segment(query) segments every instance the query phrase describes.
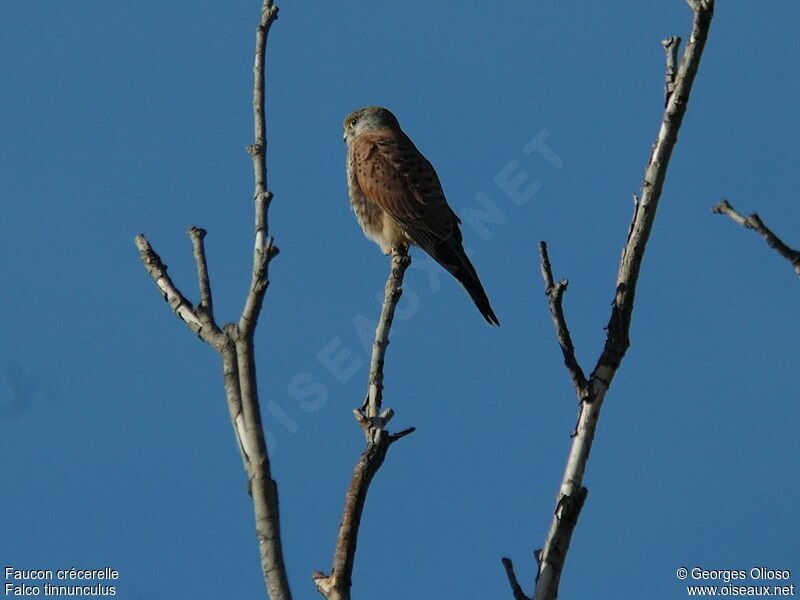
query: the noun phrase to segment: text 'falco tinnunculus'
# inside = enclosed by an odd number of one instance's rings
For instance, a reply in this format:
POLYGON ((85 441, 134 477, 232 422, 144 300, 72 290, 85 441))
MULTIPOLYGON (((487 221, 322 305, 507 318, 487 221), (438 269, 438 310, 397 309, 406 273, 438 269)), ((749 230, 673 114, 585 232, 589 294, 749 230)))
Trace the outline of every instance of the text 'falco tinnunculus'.
POLYGON ((492 325, 500 325, 474 267, 464 251, 458 218, 447 203, 438 177, 433 167, 402 130, 396 117, 388 110, 382 107, 370 106, 351 112, 344 121, 344 139, 348 146, 347 171, 350 202, 359 223, 366 236, 376 242, 384 253, 389 254, 394 247, 412 244, 418 245, 458 280, 469 294, 483 316, 492 325))

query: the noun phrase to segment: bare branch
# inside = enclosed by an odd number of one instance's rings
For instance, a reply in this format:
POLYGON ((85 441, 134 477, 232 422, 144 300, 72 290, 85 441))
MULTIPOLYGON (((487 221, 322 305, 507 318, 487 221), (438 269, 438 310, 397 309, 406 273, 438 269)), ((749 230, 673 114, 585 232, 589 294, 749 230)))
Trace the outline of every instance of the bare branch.
MULTIPOLYGON (((561 576, 571 541, 571 537, 588 493, 588 489, 584 487, 578 488, 568 495, 564 493, 565 487, 563 481, 555 510, 553 520, 544 546, 537 555, 539 565, 535 593, 533 600, 545 599, 554 600, 557 596, 561 576)), ((571 456, 566 470, 570 470, 572 456, 571 456)), ((578 439, 580 432, 574 436, 573 440, 578 439)), ((595 434, 592 429, 591 435, 595 434)))
POLYGON ((720 214, 725 214, 740 225, 755 231, 774 249, 783 257, 791 263, 796 274, 800 277, 800 252, 789 247, 768 228, 763 222, 758 214, 754 213, 745 218, 740 214, 729 204, 727 200, 723 200, 711 209, 713 213, 720 214))
POLYGON ((384 359, 396 307, 402 293, 402 284, 405 272, 411 260, 405 247, 393 249, 391 260, 391 268, 385 287, 385 293, 380 316, 376 329, 372 355, 367 398, 361 408, 352 411, 366 438, 366 446, 355 466, 346 496, 335 548, 330 575, 316 571, 312 576, 318 591, 328 600, 349 600, 352 583, 352 576, 359 529, 367 494, 371 481, 383 463, 390 445, 413 432, 415 428, 409 428, 392 435, 385 428, 395 413, 390 409, 381 412, 382 400, 384 359))
POLYGON ((389 341, 388 337, 397 304, 402 293, 402 283, 405 272, 411 261, 406 248, 398 247, 393 250, 391 260, 391 270, 385 286, 385 296, 377 329, 371 357, 368 390, 366 399, 362 408, 368 416, 373 417, 380 413, 382 401, 384 358, 389 341))
POLYGON ((518 582, 514 569, 512 561, 508 558, 503 557, 501 561, 505 569, 508 580, 513 593, 514 600, 530 600, 524 593, 518 582))
POLYGON ((253 76, 254 143, 247 149, 253 161, 255 185, 254 199, 255 209, 255 238, 251 282, 239 323, 226 326, 228 337, 234 342, 241 403, 241 413, 236 414, 229 394, 229 408, 248 476, 249 488, 253 501, 257 535, 263 571, 271 600, 291 600, 291 595, 282 550, 277 483, 271 477, 270 461, 265 442, 258 395, 254 354, 254 333, 268 284, 268 265, 278 252, 268 234, 267 212, 272 195, 268 190, 266 162, 265 85, 265 57, 268 32, 278 13, 278 9, 271 0, 264 0, 259 24, 256 31, 256 43, 253 76))
POLYGON ((214 319, 212 297, 204 245, 205 230, 193 227, 188 232, 192 239, 201 301, 196 309, 176 288, 167 274, 166 268, 142 234, 136 237, 136 243, 145 267, 174 310, 196 334, 220 352, 229 413, 248 480, 248 486, 253 503, 262 568, 270 600, 292 600, 281 547, 277 484, 272 478, 259 407, 254 356, 253 335, 268 284, 268 264, 279 252, 268 235, 267 212, 272 195, 267 189, 265 108, 264 103, 264 72, 267 34, 278 10, 271 0, 264 0, 256 36, 253 101, 255 129, 255 142, 248 149, 253 160, 255 179, 255 242, 251 282, 239 323, 230 323, 221 331, 214 319))
MULTIPOLYGON (((688 0, 694 11, 692 31, 670 90, 660 128, 646 169, 641 193, 636 204, 626 244, 623 250, 616 282, 616 291, 604 347, 588 383, 588 394, 580 398, 578 419, 560 488, 552 522, 544 546, 538 555, 539 563, 534 600, 555 600, 572 534, 587 494, 586 488, 582 485, 585 471, 605 395, 629 346, 629 333, 638 278, 646 246, 654 221, 670 159, 686 109, 694 79, 697 72, 713 15, 714 0, 688 0)), ((668 55, 668 83, 670 54, 674 42, 669 40, 664 45, 668 55)), ((546 284, 553 285, 552 274, 545 273, 546 284)), ((557 286, 553 286, 554 301, 560 298, 557 286)), ((559 330, 558 317, 553 317, 559 330)))
POLYGON ((256 34, 256 44, 253 71, 254 80, 253 95, 254 130, 254 143, 247 148, 253 162, 255 185, 254 195, 255 213, 255 234, 253 264, 251 282, 245 305, 239 323, 240 330, 244 333, 252 332, 255 328, 268 284, 268 263, 279 253, 268 235, 268 210, 272 195, 268 188, 266 160, 267 141, 265 111, 265 65, 266 43, 270 27, 278 15, 278 7, 274 5, 272 0, 264 0, 262 7, 261 18, 256 34))
POLYGON ((206 230, 192 226, 187 232, 192 241, 194 258, 196 263, 200 297, 200 302, 197 307, 197 314, 205 325, 212 327, 219 333, 219 328, 214 320, 213 311, 213 304, 204 245, 204 239, 206 235, 206 230))
POLYGON ((645 174, 641 195, 634 216, 627 243, 623 251, 617 278, 617 287, 604 350, 592 376, 608 386, 629 345, 628 338, 637 282, 645 249, 655 217, 670 159, 687 106, 692 85, 697 72, 713 14, 713 1, 703 0, 694 14, 693 27, 676 76, 674 91, 667 105, 645 174))
POLYGON ((135 238, 135 243, 140 252, 140 257, 147 271, 176 315, 184 321, 191 331, 214 348, 218 350, 225 345, 225 336, 214 326, 210 326, 187 299, 181 293, 173 283, 167 272, 167 267, 162 261, 143 234, 138 234, 135 238))
MULTIPOLYGON (((345 500, 330 576, 316 577, 315 584, 319 592, 329 600, 349 600, 353 569, 359 528, 369 486, 374 476, 383 463, 391 442, 387 431, 382 428, 382 424, 378 423, 374 428, 373 439, 369 440, 354 469, 345 500)), ((380 420, 379 416, 374 420, 380 420)))
POLYGON ((558 341, 564 358, 564 362, 572 380, 576 393, 580 399, 586 399, 588 395, 588 384, 581 368, 576 359, 573 343, 568 329, 563 311, 562 303, 563 295, 567 288, 568 280, 562 280, 555 284, 549 259, 546 243, 542 240, 539 245, 541 273, 545 283, 545 290, 558 341))
POLYGON ((245 446, 247 439, 244 423, 238 365, 235 345, 226 334, 227 344, 219 353, 222 360, 223 379, 229 413, 245 470, 248 475, 248 483, 250 479, 250 470, 251 456, 255 457, 255 452, 245 446))
POLYGON ((389 439, 390 443, 393 443, 415 432, 417 428, 413 427, 409 427, 394 434, 390 434, 389 439))
POLYGON ((253 96, 254 130, 254 143, 248 147, 248 152, 251 156, 253 161, 255 184, 254 196, 255 208, 255 249, 256 253, 264 248, 268 234, 267 212, 272 196, 268 191, 266 159, 267 138, 266 131, 265 106, 265 64, 266 42, 270 27, 278 15, 278 7, 274 5, 272 0, 264 0, 262 7, 260 23, 257 28, 255 54, 253 70, 254 81, 253 96))
POLYGON ((392 443, 413 432, 413 427, 392 435, 385 430, 386 419, 382 417, 366 418, 361 411, 356 411, 358 420, 367 438, 366 447, 355 466, 347 492, 335 548, 330 576, 316 571, 312 576, 318 591, 328 600, 349 600, 352 581, 352 572, 354 564, 359 528, 368 491, 373 478, 384 462, 389 447, 392 443))
POLYGON ((226 327, 226 332, 234 340, 239 378, 242 411, 241 418, 237 415, 234 425, 240 445, 247 460, 245 467, 248 474, 249 489, 252 497, 262 567, 266 580, 270 598, 290 600, 291 595, 282 552, 277 484, 271 476, 270 462, 265 441, 258 400, 252 336, 236 332, 236 326, 231 324, 226 327))
POLYGON ((278 248, 273 245, 273 237, 268 237, 264 248, 254 250, 254 266, 251 279, 251 283, 239 323, 239 327, 243 332, 252 334, 257 324, 257 320, 261 310, 266 290, 269 284, 268 275, 269 262, 279 253, 278 248))

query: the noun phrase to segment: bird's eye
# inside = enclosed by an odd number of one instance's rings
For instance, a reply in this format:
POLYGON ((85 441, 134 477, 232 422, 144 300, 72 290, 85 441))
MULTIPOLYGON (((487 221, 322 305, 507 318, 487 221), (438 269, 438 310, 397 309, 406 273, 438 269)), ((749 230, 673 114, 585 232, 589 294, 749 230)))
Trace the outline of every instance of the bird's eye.
POLYGON ((352 118, 351 120, 350 118, 349 124, 352 128, 353 127, 355 126, 357 122, 357 118, 352 118))

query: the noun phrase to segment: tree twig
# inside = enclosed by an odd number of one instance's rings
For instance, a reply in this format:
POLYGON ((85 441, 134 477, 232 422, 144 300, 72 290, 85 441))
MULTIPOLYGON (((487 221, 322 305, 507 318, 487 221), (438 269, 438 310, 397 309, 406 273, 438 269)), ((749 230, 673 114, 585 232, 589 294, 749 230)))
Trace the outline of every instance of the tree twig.
POLYGON ((252 496, 261 563, 269 595, 272 600, 291 600, 291 595, 282 550, 277 483, 272 479, 269 459, 261 419, 256 379, 253 336, 268 284, 268 267, 271 260, 277 253, 268 234, 267 212, 272 195, 268 190, 266 159, 267 138, 265 116, 265 61, 267 37, 272 24, 277 17, 278 9, 271 0, 263 0, 260 23, 257 28, 253 74, 254 143, 247 148, 253 162, 255 183, 254 200, 255 210, 253 267, 250 286, 238 325, 226 325, 226 332, 233 343, 238 374, 238 389, 228 392, 229 412, 233 415, 237 407, 229 404, 241 400, 241 412, 234 416, 233 423, 248 476, 248 487, 252 496))
POLYGON ((566 322, 562 305, 563 295, 566 291, 569 282, 564 279, 555 284, 546 244, 542 240, 539 244, 541 274, 545 284, 545 292, 556 332, 558 342, 561 348, 565 365, 570 375, 577 395, 582 401, 588 397, 588 385, 584 373, 576 359, 574 347, 566 322))
MULTIPOLYGON (((674 80, 670 75, 670 53, 674 43, 671 38, 663 43, 667 52, 667 82, 673 81, 673 86, 667 86, 667 102, 658 134, 645 173, 641 194, 638 198, 617 274, 616 290, 604 348, 587 383, 588 393, 580 398, 581 386, 575 385, 580 397, 578 419, 557 499, 553 519, 543 547, 537 554, 538 563, 534 600, 555 600, 571 538, 587 494, 582 482, 605 395, 629 346, 629 333, 638 278, 646 246, 654 221, 669 162, 688 102, 691 89, 700 62, 713 14, 714 0, 687 0, 694 12, 692 30, 674 80)), ((546 284, 550 289, 553 278, 542 265, 546 284)), ((558 296, 554 285, 553 300, 548 292, 551 311, 558 296)), ((559 318, 554 315, 557 333, 562 326, 559 318)))
POLYGON ((204 341, 219 351, 226 343, 224 335, 213 324, 209 324, 198 312, 189 300, 185 298, 172 281, 167 272, 167 267, 162 261, 143 234, 138 234, 135 238, 135 243, 140 253, 140 257, 148 273, 176 315, 185 322, 189 329, 204 341))
POLYGON ((629 345, 628 333, 633 309, 636 286, 646 244, 649 238, 670 159, 687 106, 692 85, 699 66, 713 14, 714 0, 698 0, 698 8, 694 11, 693 27, 676 76, 674 91, 666 108, 645 174, 642 190, 626 245, 623 252, 617 279, 617 288, 610 319, 605 347, 593 374, 597 380, 609 384, 629 345))
POLYGON ((712 208, 712 212, 719 214, 724 214, 728 216, 737 223, 742 226, 755 231, 774 249, 784 258, 790 262, 796 274, 800 277, 800 252, 789 247, 765 225, 757 213, 753 213, 747 217, 742 216, 729 204, 727 200, 723 200, 712 208))
POLYGON ((513 594, 514 600, 530 600, 524 593, 518 582, 514 569, 512 561, 507 558, 503 558, 502 563, 506 571, 506 574, 513 594))
POLYGON ((254 143, 247 148, 253 163, 255 185, 254 194, 254 228, 255 234, 253 264, 250 287, 239 323, 240 330, 246 334, 251 333, 255 328, 268 282, 267 270, 269 262, 278 252, 269 236, 268 221, 268 209, 272 199, 272 194, 268 189, 266 158, 267 140, 265 109, 265 62, 267 37, 272 23, 277 19, 278 7, 274 5, 273 0, 263 0, 260 23, 257 28, 255 54, 253 70, 254 84, 253 91, 254 143))
POLYGON ((402 283, 405 272, 409 265, 411 260, 405 248, 400 247, 393 250, 391 261, 391 270, 385 285, 385 297, 376 331, 371 357, 367 394, 362 408, 369 417, 375 417, 380 413, 382 402, 384 360, 389 341, 388 337, 397 304, 402 293, 402 283))
POLYGON ((213 311, 213 302, 204 245, 204 239, 206 235, 206 230, 192 226, 189 230, 188 233, 192 241, 193 247, 193 252, 196 264, 199 288, 200 302, 197 307, 197 311, 199 318, 203 321, 205 325, 213 328, 219 333, 219 328, 214 320, 213 311))
POLYGON ((382 402, 384 360, 390 331, 396 307, 402 293, 403 276, 411 261, 405 248, 395 248, 392 253, 390 274, 387 279, 380 319, 377 325, 373 346, 367 398, 361 408, 352 411, 366 438, 366 446, 355 466, 347 492, 335 548, 330 575, 317 571, 312 576, 318 591, 328 600, 349 600, 358 534, 369 485, 384 461, 391 444, 413 432, 415 428, 409 428, 392 435, 385 428, 395 414, 390 408, 381 412, 382 402))

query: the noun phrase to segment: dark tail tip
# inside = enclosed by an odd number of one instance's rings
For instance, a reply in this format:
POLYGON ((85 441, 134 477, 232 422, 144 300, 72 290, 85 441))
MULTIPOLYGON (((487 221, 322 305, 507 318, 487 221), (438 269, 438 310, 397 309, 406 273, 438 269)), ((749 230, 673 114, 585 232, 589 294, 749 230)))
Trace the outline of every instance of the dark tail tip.
POLYGON ((490 326, 495 326, 499 327, 500 323, 497 317, 488 302, 487 298, 485 302, 480 303, 473 297, 477 307, 483 316, 490 326))
POLYGON ((482 284, 473 270, 472 273, 459 272, 456 276, 459 281, 469 294, 478 309, 490 326, 500 326, 500 323, 491 306, 482 284))
POLYGON ((482 314, 489 324, 491 326, 495 326, 499 327, 500 323, 490 306, 487 305, 485 308, 480 309, 482 314))
POLYGON ((456 242, 450 241, 437 246, 431 256, 449 272, 453 275, 467 292, 482 315, 490 326, 500 326, 499 320, 492 309, 487 295, 482 285, 475 269, 461 246, 459 238, 456 242))

